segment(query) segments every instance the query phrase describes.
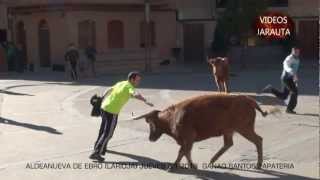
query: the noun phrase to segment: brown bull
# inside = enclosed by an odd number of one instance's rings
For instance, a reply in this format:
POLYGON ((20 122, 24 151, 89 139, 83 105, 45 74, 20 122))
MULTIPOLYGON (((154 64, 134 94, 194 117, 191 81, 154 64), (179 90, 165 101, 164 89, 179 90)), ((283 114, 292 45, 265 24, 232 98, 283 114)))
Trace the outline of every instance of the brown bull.
POLYGON ((229 63, 228 58, 217 57, 215 58, 210 58, 209 57, 208 62, 212 67, 212 71, 217 87, 219 92, 223 92, 228 93, 229 91, 228 87, 229 73, 229 63))
POLYGON ((263 155, 262 148, 262 137, 256 134, 254 126, 256 114, 255 110, 257 110, 264 116, 271 112, 262 111, 261 109, 254 99, 241 95, 223 95, 215 94, 211 95, 204 95, 186 100, 172 106, 162 111, 153 111, 139 117, 134 118, 135 120, 145 118, 150 127, 149 141, 157 141, 163 133, 167 134, 175 139, 177 143, 181 146, 176 160, 175 165, 179 164, 183 156, 186 156, 190 167, 196 167, 191 158, 191 151, 194 142, 200 141, 212 137, 223 136, 224 140, 224 145, 212 158, 210 162, 212 164, 225 152, 233 145, 233 133, 238 132, 239 133, 251 142, 254 143, 257 149, 258 159, 257 168, 261 168, 263 155))

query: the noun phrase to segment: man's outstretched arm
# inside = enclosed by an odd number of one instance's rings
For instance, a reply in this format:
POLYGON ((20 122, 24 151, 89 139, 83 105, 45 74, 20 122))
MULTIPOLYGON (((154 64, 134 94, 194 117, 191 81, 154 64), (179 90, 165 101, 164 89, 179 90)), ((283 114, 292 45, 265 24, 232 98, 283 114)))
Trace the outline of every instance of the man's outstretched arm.
POLYGON ((154 105, 146 100, 146 98, 144 98, 141 94, 137 93, 136 93, 132 95, 133 97, 139 100, 144 102, 146 104, 151 107, 155 106, 154 105))

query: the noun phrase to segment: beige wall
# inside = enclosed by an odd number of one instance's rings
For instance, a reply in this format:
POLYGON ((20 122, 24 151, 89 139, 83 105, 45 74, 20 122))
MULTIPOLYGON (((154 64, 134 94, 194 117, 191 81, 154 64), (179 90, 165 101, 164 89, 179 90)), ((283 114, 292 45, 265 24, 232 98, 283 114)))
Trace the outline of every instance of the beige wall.
POLYGON ((0 29, 7 29, 7 10, 5 5, 4 4, 0 4, 0 29))
POLYGON ((205 47, 207 48, 211 47, 211 43, 214 39, 214 33, 216 26, 216 21, 211 21, 213 22, 207 22, 205 25, 205 47))
MULTIPOLYGON (((81 21, 90 19, 95 21, 96 27, 96 45, 98 53, 104 53, 108 51, 107 23, 112 20, 121 20, 124 25, 124 49, 140 49, 140 23, 144 18, 143 12, 130 12, 126 13, 120 12, 67 12, 64 14, 60 12, 52 12, 48 13, 35 13, 28 15, 17 16, 15 19, 15 25, 20 21, 24 22, 26 31, 27 51, 29 61, 34 63, 36 68, 39 67, 38 27, 40 21, 44 19, 48 22, 50 30, 51 64, 64 64, 64 54, 68 44, 72 42, 78 45, 78 23, 81 21)), ((156 29, 156 50, 161 58, 169 58, 172 48, 176 46, 176 23, 175 12, 154 12, 152 15, 152 19, 155 23, 156 29)))
POLYGON ((50 31, 50 44, 51 62, 55 64, 63 64, 64 53, 67 46, 66 47, 68 37, 67 32, 65 28, 60 28, 66 26, 66 21, 60 16, 62 14, 52 13, 36 14, 31 15, 17 16, 15 20, 15 25, 21 21, 24 22, 26 33, 27 50, 28 60, 34 63, 36 68, 39 66, 39 51, 38 40, 39 42, 38 32, 39 22, 42 20, 46 20, 48 24, 50 31))
POLYGON ((171 54, 171 48, 177 47, 177 30, 178 24, 177 26, 176 16, 174 12, 164 14, 162 13, 155 13, 153 17, 154 21, 156 22, 155 27, 156 25, 156 48, 158 48, 159 53, 162 58, 167 58, 172 55, 171 54))
POLYGON ((196 0, 175 0, 175 5, 176 7, 179 11, 179 19, 208 19, 212 18, 213 13, 212 12, 214 5, 214 1, 210 0, 200 0, 194 1, 196 0))
POLYGON ((289 6, 288 10, 290 15, 295 17, 297 16, 302 17, 315 16, 319 16, 319 0, 289 0, 289 6))
MULTIPOLYGON (((141 12, 133 12, 129 13, 115 12, 72 12, 67 14, 69 41, 72 42, 78 43, 78 22, 88 19, 95 20, 96 24, 96 43, 97 51, 103 53, 107 52, 108 50, 107 23, 113 20, 119 20, 123 22, 124 28, 124 49, 135 49, 140 48, 140 24, 144 19, 144 14, 141 12)), ((156 31, 156 46, 161 56, 169 56, 169 49, 176 46, 176 20, 174 12, 153 12, 151 18, 155 23, 156 31)))
MULTIPOLYGON (((140 3, 143 1, 139 0, 89 0, 91 1, 85 0, 63 0, 63 3, 140 3)), ((14 0, 14 2, 11 2, 13 6, 18 5, 32 5, 37 4, 35 5, 42 4, 46 4, 50 3, 53 4, 57 3, 56 0, 51 1, 45 0, 14 0)))
POLYGON ((308 1, 300 0, 289 0, 288 8, 287 11, 290 16, 294 18, 293 19, 295 23, 295 29, 297 34, 300 33, 299 26, 299 22, 302 20, 317 20, 317 17, 319 17, 319 12, 320 4, 319 0, 306 0, 308 1))
POLYGON ((216 21, 192 21, 188 22, 180 22, 177 26, 177 44, 179 44, 179 47, 183 48, 184 44, 184 40, 183 39, 184 35, 183 26, 184 23, 188 23, 190 24, 197 23, 204 24, 204 47, 206 48, 210 48, 211 44, 211 43, 214 39, 214 33, 216 26, 216 21))
POLYGON ((108 46, 107 25, 109 21, 115 20, 119 20, 123 22, 124 28, 124 48, 138 48, 140 37, 139 30, 139 23, 143 18, 143 13, 134 13, 134 15, 127 13, 105 12, 107 13, 99 12, 71 12, 66 14, 67 18, 66 17, 68 27, 67 29, 69 34, 68 41, 78 44, 78 22, 89 19, 95 21, 96 25, 96 46, 98 52, 108 52, 108 46))

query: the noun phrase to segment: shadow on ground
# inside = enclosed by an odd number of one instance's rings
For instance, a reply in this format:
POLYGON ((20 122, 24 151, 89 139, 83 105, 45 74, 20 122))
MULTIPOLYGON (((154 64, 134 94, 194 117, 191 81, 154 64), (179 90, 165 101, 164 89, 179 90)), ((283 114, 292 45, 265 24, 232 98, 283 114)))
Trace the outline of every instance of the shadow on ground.
POLYGON ((21 96, 34 96, 34 95, 22 93, 15 92, 11 91, 3 90, 0 89, 0 94, 14 95, 21 96))
MULTIPOLYGON (((260 177, 262 178, 256 177, 244 177, 237 174, 226 172, 215 172, 214 169, 210 170, 190 169, 181 168, 177 168, 167 173, 171 173, 185 175, 190 175, 195 177, 199 179, 207 180, 216 179, 239 180, 256 179, 274 179, 297 180, 316 180, 316 179, 285 173, 275 171, 271 170, 253 170, 233 169, 229 168, 229 170, 243 171, 258 174, 262 176, 273 176, 268 178, 260 177)), ((156 168, 164 171, 168 171, 168 168, 174 164, 170 163, 166 163, 147 157, 120 152, 108 150, 107 153, 109 153, 117 155, 124 156, 136 161, 136 162, 125 161, 115 162, 108 162, 106 161, 102 163, 113 165, 127 166, 127 167, 131 166, 135 166, 139 167, 144 166, 156 168)))
POLYGON ((295 115, 306 116, 319 117, 320 115, 320 114, 310 113, 298 113, 295 115))
MULTIPOLYGON (((139 88, 156 89, 186 90, 205 91, 216 91, 217 89, 210 70, 206 65, 196 72, 187 72, 167 73, 163 72, 159 73, 143 73, 143 80, 139 88)), ((281 66, 276 69, 250 69, 243 71, 236 71, 231 73, 229 85, 231 92, 239 92, 256 93, 260 91, 268 84, 272 84, 276 89, 281 87, 280 77, 281 71, 281 66)), ((127 74, 109 74, 99 75, 98 77, 90 79, 83 79, 76 82, 69 82, 64 73, 53 72, 45 74, 37 75, 37 73, 18 76, 19 77, 6 77, 11 80, 18 79, 38 81, 47 81, 47 83, 42 83, 42 85, 64 85, 79 86, 83 85, 102 86, 110 86, 119 81, 127 79, 127 74)), ((318 66, 309 66, 307 67, 302 67, 299 72, 299 94, 312 95, 318 95, 318 66)), ((9 88, 15 88, 19 86, 13 86, 9 88)))
POLYGON ((262 95, 256 94, 258 95, 247 95, 250 97, 254 99, 258 102, 262 103, 263 105, 280 106, 286 106, 286 105, 283 100, 279 100, 279 99, 271 95, 262 95))
POLYGON ((0 119, 0 124, 10 125, 26 128, 37 131, 41 131, 49 133, 58 135, 62 135, 64 133, 59 132, 57 129, 47 126, 35 125, 36 124, 23 123, 12 120, 2 118, 1 116, 0 119))

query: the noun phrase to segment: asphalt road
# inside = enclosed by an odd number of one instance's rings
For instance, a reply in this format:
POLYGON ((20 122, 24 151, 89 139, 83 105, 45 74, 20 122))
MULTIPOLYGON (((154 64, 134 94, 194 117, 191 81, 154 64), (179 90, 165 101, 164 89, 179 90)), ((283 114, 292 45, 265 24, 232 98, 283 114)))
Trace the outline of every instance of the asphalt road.
MULTIPOLYGON (((181 169, 171 172, 167 172, 167 166, 175 160, 179 148, 175 141, 164 134, 157 142, 152 143, 148 141, 148 125, 143 121, 132 121, 131 117, 156 109, 160 110, 183 99, 202 94, 211 93, 216 89, 208 73, 188 73, 150 74, 146 75, 139 91, 156 105, 153 109, 135 100, 131 100, 124 108, 119 117, 119 122, 114 135, 109 144, 109 151, 106 156, 106 162, 102 163, 93 162, 88 158, 97 135, 100 119, 89 116, 90 109, 89 98, 95 93, 101 93, 115 82, 124 78, 126 75, 102 76, 96 79, 83 80, 77 83, 64 82, 62 74, 52 74, 39 77, 29 73, 24 80, 18 77, 4 79, 0 81, 0 179, 56 179, 197 179, 314 179, 319 178, 319 112, 318 75, 315 69, 305 69, 300 77, 299 90, 299 100, 297 108, 298 115, 290 115, 282 113, 264 118, 258 114, 256 124, 256 132, 264 138, 264 170, 257 170, 252 167, 257 161, 255 146, 236 133, 233 146, 217 162, 220 168, 207 166, 208 162, 223 144, 222 137, 209 139, 195 144, 193 148, 192 155, 194 162, 198 164, 199 170, 181 169)), ((280 88, 278 69, 271 71, 249 71, 237 72, 231 80, 231 90, 236 94, 246 94, 255 98, 265 110, 276 106, 284 112, 285 104, 268 94, 256 94, 264 85, 271 83, 280 88)))

